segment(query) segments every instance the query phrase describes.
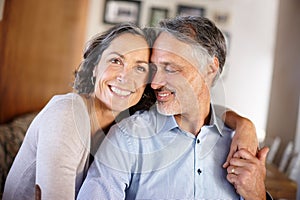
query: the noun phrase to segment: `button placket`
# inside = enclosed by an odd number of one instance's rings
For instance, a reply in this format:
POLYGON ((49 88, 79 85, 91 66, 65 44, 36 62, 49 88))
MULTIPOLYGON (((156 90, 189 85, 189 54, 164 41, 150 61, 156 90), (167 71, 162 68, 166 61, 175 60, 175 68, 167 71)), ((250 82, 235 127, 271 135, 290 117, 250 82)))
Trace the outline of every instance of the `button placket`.
POLYGON ((199 145, 201 145, 201 141, 198 137, 200 136, 198 135, 197 139, 196 137, 195 153, 195 162, 196 166, 195 164, 196 169, 195 167, 197 174, 197 175, 201 175, 202 171, 202 170, 199 164, 200 164, 199 161, 199 159, 197 159, 200 151, 201 146, 199 145))

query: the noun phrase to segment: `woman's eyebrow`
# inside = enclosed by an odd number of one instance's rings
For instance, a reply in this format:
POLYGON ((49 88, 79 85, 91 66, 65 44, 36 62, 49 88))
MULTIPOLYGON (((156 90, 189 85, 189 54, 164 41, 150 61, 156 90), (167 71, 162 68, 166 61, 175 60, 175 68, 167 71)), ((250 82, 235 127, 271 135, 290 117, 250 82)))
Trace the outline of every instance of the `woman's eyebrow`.
POLYGON ((149 61, 138 60, 136 63, 147 64, 148 66, 149 62, 149 61))
MULTIPOLYGON (((123 59, 125 59, 125 56, 115 51, 111 52, 107 55, 110 55, 115 54, 119 56, 123 59)), ((135 62, 140 63, 144 63, 148 64, 150 62, 148 61, 143 60, 139 60, 135 62)))
MULTIPOLYGON (((123 59, 125 59, 125 56, 119 53, 114 51, 115 52, 111 52, 107 55, 117 55, 123 59)), ((149 64, 149 61, 139 60, 135 62, 137 63, 141 63, 142 65, 142 63, 147 64, 149 64)))
POLYGON ((121 54, 117 52, 111 52, 107 55, 112 55, 113 54, 117 55, 123 59, 125 58, 124 55, 121 54))

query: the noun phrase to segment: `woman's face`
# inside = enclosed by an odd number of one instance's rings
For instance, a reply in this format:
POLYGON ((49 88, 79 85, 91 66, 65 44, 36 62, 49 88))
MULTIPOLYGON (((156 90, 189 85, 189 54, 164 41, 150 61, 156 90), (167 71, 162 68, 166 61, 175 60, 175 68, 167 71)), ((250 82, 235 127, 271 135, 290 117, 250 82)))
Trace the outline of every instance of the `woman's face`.
POLYGON ((114 111, 120 112, 136 104, 140 99, 143 93, 149 77, 149 64, 148 66, 150 52, 149 47, 145 39, 140 36, 128 33, 124 33, 113 40, 108 48, 103 53, 99 62, 94 71, 94 76, 96 76, 95 87, 95 96, 108 108, 114 111))

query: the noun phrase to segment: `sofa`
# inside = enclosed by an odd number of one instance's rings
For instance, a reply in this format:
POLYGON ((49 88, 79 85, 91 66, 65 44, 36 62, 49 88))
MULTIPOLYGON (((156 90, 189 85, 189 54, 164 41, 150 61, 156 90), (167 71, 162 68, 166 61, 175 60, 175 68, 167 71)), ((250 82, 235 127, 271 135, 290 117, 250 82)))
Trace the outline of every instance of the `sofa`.
POLYGON ((30 124, 34 118, 37 114, 37 113, 33 112, 35 113, 30 113, 19 116, 10 122, 5 124, 0 124, 0 199, 2 199, 2 195, 4 188, 5 181, 10 168, 17 153, 21 145, 24 138, 26 132, 30 124))

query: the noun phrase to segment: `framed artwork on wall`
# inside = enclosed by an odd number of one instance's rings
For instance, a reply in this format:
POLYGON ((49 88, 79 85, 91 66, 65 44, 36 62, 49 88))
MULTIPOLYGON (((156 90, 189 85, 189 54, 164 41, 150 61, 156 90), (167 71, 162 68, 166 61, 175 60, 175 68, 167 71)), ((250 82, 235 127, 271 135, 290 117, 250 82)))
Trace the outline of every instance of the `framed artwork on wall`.
POLYGON ((157 26, 159 21, 162 19, 164 19, 168 17, 168 12, 169 12, 167 8, 164 8, 152 7, 150 13, 149 26, 153 27, 157 26))
POLYGON ((140 1, 132 0, 105 0, 103 22, 109 24, 115 24, 123 22, 132 22, 138 25, 139 25, 141 3, 140 1))
POLYGON ((177 15, 184 16, 205 16, 205 9, 204 7, 200 7, 184 5, 178 5, 177 8, 177 15))

